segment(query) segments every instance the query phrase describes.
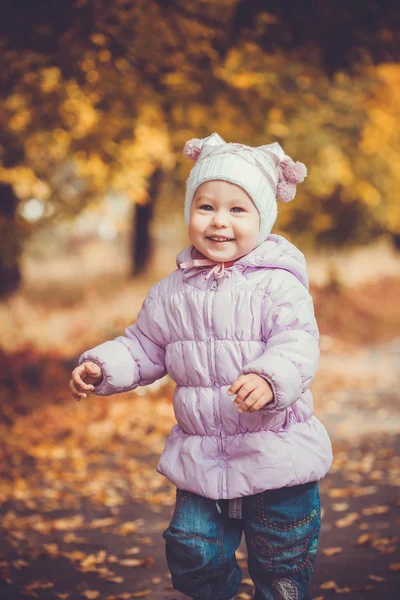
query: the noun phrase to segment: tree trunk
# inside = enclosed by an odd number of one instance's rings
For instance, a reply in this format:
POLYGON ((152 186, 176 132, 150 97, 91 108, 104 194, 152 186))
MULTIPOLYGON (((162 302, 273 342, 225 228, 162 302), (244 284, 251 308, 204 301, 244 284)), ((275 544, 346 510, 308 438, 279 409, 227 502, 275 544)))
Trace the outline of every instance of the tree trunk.
POLYGON ((392 242, 394 247, 397 252, 400 252, 400 234, 393 234, 392 237, 392 242))
POLYGON ((4 298, 14 292, 19 287, 21 279, 21 275, 19 263, 21 252, 21 245, 18 233, 18 229, 15 221, 15 217, 18 201, 13 191, 12 186, 8 184, 0 183, 0 297, 4 298))
POLYGON ((156 199, 158 195, 162 180, 163 173, 161 168, 157 167, 152 175, 149 187, 149 202, 145 205, 137 204, 134 216, 134 220, 132 228, 131 248, 132 254, 132 275, 136 276, 144 272, 150 260, 152 248, 151 244, 151 240, 149 232, 150 223, 153 216, 153 211, 156 199))

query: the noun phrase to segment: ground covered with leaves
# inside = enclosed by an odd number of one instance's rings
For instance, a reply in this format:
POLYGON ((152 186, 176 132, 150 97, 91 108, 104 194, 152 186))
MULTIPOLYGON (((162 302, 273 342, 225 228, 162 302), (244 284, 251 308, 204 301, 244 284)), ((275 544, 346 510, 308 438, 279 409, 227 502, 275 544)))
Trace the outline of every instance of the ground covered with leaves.
MULTIPOLYGON (((4 351, 1 357, 2 366, 0 442, 0 597, 9 600, 28 598, 77 600, 81 599, 128 600, 140 597, 157 600, 183 600, 184 596, 172 589, 161 535, 171 517, 176 489, 154 470, 174 420, 171 402, 172 388, 170 380, 130 393, 104 398, 93 396, 77 404, 69 395, 67 385, 69 371, 77 359, 55 352, 46 356, 29 346, 12 355, 4 351)), ((315 412, 327 428, 333 440, 335 457, 333 466, 321 485, 323 524, 312 589, 313 599, 324 600, 336 594, 353 600, 397 599, 400 582, 399 517, 400 449, 399 375, 400 338, 394 325, 391 337, 385 324, 376 336, 374 317, 382 306, 373 301, 374 290, 370 289, 369 303, 359 290, 349 298, 346 323, 337 315, 335 296, 344 292, 321 290, 320 300, 323 305, 320 369, 312 387, 315 399, 315 412), (346 337, 344 327, 353 333, 346 337)), ((236 555, 244 573, 237 600, 251 600, 254 590, 246 565, 246 550, 244 541, 236 555)))

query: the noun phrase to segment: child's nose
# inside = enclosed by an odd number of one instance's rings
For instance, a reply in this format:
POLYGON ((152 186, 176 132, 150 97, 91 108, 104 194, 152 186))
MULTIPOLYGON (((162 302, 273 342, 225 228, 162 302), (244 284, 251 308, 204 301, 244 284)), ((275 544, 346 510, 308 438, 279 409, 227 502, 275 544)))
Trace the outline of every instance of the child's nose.
POLYGON ((227 226, 227 218, 225 214, 221 212, 217 211, 219 212, 214 212, 212 224, 218 228, 227 226))

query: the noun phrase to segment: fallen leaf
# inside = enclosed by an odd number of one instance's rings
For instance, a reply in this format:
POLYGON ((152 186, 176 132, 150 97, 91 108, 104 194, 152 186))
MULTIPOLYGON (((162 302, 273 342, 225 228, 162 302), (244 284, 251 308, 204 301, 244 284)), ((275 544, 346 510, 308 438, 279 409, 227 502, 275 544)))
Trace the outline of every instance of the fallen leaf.
POLYGON ((136 532, 138 527, 138 526, 137 522, 133 521, 127 521, 117 528, 113 530, 114 535, 115 534, 124 536, 129 535, 136 532))
POLYGON ((73 561, 81 561, 87 556, 81 551, 75 550, 77 551, 67 552, 61 552, 60 554, 68 559, 68 560, 73 561))
POLYGON ((378 582, 382 582, 386 580, 384 577, 379 576, 371 574, 367 576, 367 578, 373 581, 378 582))
POLYGON ((136 546, 134 546, 130 548, 124 550, 124 554, 131 555, 135 555, 140 553, 140 547, 136 546))
POLYGON ((133 598, 137 598, 144 597, 151 593, 151 591, 150 589, 146 589, 136 592, 132 593, 131 596, 133 598))
POLYGON ((49 544, 44 543, 43 545, 42 543, 42 547, 46 552, 49 556, 56 557, 59 555, 59 549, 56 543, 47 543, 49 544))
POLYGON ((153 541, 151 537, 147 536, 141 536, 143 537, 138 537, 137 540, 140 544, 149 546, 153 545, 153 541))
POLYGON ((332 503, 331 507, 333 511, 338 512, 343 512, 345 511, 349 508, 349 504, 346 502, 343 502, 339 503, 332 503))
POLYGON ((345 528, 350 526, 361 516, 357 513, 353 512, 354 513, 350 513, 344 517, 343 517, 335 522, 335 526, 339 528, 345 528))
POLYGON ((248 578, 243 578, 241 582, 241 584, 245 585, 249 585, 253 587, 254 587, 254 581, 253 583, 252 579, 248 578))
POLYGON ((107 556, 107 561, 111 563, 119 562, 117 561, 119 560, 117 556, 113 555, 111 555, 111 554, 107 556))
POLYGON ((399 571, 400 569, 400 563, 392 563, 390 564, 389 565, 389 570, 393 572, 399 571))
POLYGON ((88 529, 89 528, 102 528, 117 524, 119 520, 114 517, 105 517, 107 518, 102 518, 96 519, 87 524, 88 529))
POLYGON ((389 507, 387 506, 382 506, 376 505, 374 506, 366 507, 361 511, 363 515, 369 516, 379 514, 383 514, 389 511, 389 507))
POLYGON ((326 556, 333 556, 343 551, 343 548, 341 547, 327 547, 329 548, 322 549, 321 552, 323 554, 326 556))
POLYGON ((90 554, 85 557, 80 563, 82 568, 87 568, 99 563, 103 563, 106 557, 107 556, 105 551, 104 550, 100 550, 97 554, 90 554))
POLYGON ((124 560, 119 560, 118 563, 119 564, 122 566, 130 567, 134 567, 141 566, 142 562, 142 559, 122 559, 124 560))
POLYGON ((321 584, 320 587, 322 589, 332 590, 336 590, 338 587, 338 586, 335 581, 329 580, 331 581, 327 581, 321 584))
POLYGON ((79 543, 83 544, 88 542, 87 538, 77 536, 74 532, 69 532, 71 533, 66 533, 63 537, 63 541, 66 543, 79 543))
POLYGON ((100 593, 99 591, 91 590, 83 590, 85 591, 81 592, 81 597, 85 598, 88 600, 95 600, 100 597, 100 593))
POLYGON ((151 582, 155 585, 156 585, 160 583, 161 583, 162 579, 159 577, 153 577, 151 580, 151 582))
POLYGON ((348 493, 346 489, 344 488, 333 488, 327 491, 328 495, 328 496, 334 498, 340 498, 347 497, 348 495, 348 493))
POLYGON ((23 567, 29 566, 29 563, 22 559, 17 559, 11 562, 11 563, 14 568, 20 569, 23 567))
POLYGON ((355 542, 355 546, 362 546, 366 545, 373 539, 374 535, 375 534, 370 533, 366 533, 359 536, 356 543, 355 542))
POLYGON ((59 530, 68 530, 77 528, 81 526, 84 522, 84 517, 81 515, 74 515, 70 517, 61 518, 54 520, 52 524, 53 524, 54 529, 59 530))

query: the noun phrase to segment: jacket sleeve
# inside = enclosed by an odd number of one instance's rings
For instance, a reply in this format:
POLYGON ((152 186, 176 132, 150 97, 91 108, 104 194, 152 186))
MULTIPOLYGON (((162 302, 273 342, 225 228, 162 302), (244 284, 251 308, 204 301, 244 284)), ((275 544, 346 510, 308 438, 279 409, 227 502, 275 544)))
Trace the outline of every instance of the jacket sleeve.
POLYGON ((315 318, 312 297, 303 285, 299 283, 281 294, 266 311, 263 329, 267 337, 265 350, 261 355, 244 366, 242 370, 243 374, 255 373, 263 377, 270 383, 274 396, 273 401, 262 408, 267 411, 274 412, 283 411, 295 402, 307 390, 316 374, 319 362, 319 335, 317 323, 315 318))
POLYGON ((152 315, 154 302, 148 296, 145 300, 134 324, 129 326, 125 331, 125 335, 103 343, 83 353, 79 359, 79 364, 85 361, 93 361, 101 367, 103 374, 103 380, 94 388, 93 393, 97 395, 110 395, 135 389, 136 387, 152 383, 166 374, 165 357, 165 344, 152 326, 156 321, 152 315))

